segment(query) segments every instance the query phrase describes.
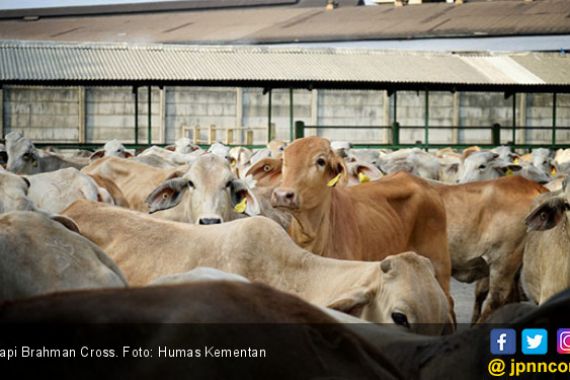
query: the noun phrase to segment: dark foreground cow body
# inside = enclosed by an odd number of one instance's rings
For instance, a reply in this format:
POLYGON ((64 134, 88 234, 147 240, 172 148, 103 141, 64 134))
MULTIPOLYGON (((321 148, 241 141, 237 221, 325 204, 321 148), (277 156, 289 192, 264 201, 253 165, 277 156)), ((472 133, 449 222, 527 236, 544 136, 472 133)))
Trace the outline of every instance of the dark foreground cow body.
MULTIPOLYGON (((194 359, 168 360, 140 360, 134 365, 118 366, 113 374, 144 378, 171 377, 192 373, 193 378, 313 378, 387 379, 391 378, 433 380, 460 378, 464 380, 488 378, 489 348, 490 330, 498 325, 483 325, 449 336, 436 338, 414 335, 383 326, 372 324, 338 324, 319 310, 295 297, 259 284, 220 281, 161 287, 80 292, 42 297, 0 305, 0 327, 16 322, 28 329, 31 323, 96 323, 101 332, 110 323, 146 323, 146 335, 138 331, 140 339, 136 343, 143 347, 153 346, 186 347, 204 339, 222 346, 231 346, 237 342, 248 342, 255 347, 265 347, 270 355, 267 360, 198 362, 194 359), (165 323, 191 323, 200 325, 178 325, 178 330, 174 330, 165 323), (198 330, 221 333, 208 336, 200 335, 198 330), (162 324, 154 329, 149 324, 162 324), (214 324, 207 328, 204 323, 214 324), (284 337, 283 330, 290 334, 284 337)), ((512 307, 501 310, 500 318, 492 321, 505 327, 518 329, 534 326, 563 326, 570 311, 570 290, 556 296, 540 307, 529 311, 528 307, 512 307)), ((67 360, 65 372, 57 363, 58 376, 73 376, 67 360)), ((131 343, 136 335, 131 335, 125 341, 123 336, 114 337, 121 345, 131 343)), ((542 379, 545 375, 540 373, 526 373, 524 379, 542 379)), ((81 372, 82 377, 95 378, 100 375, 101 367, 96 372, 81 372)), ((506 375, 510 375, 509 359, 506 360, 506 375)), ((113 360, 101 362, 106 370, 113 360)), ((79 333, 76 337, 80 344, 86 344, 79 333)), ((541 360, 558 359, 551 356, 541 356, 541 360)))
MULTIPOLYGON (((4 324, 12 322, 43 323, 97 324, 98 342, 110 347, 110 342, 133 347, 153 348, 153 359, 146 359, 130 363, 126 358, 101 360, 98 371, 83 367, 78 374, 70 371, 70 359, 66 361, 66 371, 54 368, 63 378, 94 377, 104 366, 106 376, 133 378, 183 378, 189 376, 194 379, 240 379, 307 378, 401 379, 396 368, 377 351, 330 317, 298 298, 275 290, 264 285, 221 281, 217 282, 200 282, 187 285, 129 289, 124 291, 106 290, 95 292, 77 292, 73 294, 32 299, 18 304, 6 304, 0 307, 0 322, 4 324), (209 358, 205 350, 211 345, 220 348, 242 348, 265 349, 267 358, 209 358), (202 356, 190 358, 158 358, 158 347, 200 349, 202 356), (117 323, 123 323, 122 327, 112 327, 117 323)), ((85 330, 65 327, 73 331, 72 340, 80 346, 87 344, 85 330)))

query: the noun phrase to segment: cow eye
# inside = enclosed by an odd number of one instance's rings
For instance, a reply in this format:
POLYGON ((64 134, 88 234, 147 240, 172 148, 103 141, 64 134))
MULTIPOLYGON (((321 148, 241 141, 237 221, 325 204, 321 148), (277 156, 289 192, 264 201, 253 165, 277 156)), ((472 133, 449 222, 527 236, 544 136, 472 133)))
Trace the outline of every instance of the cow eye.
POLYGON ((263 171, 265 172, 269 172, 271 170, 271 166, 269 165, 264 165, 263 167, 263 171))
POLYGON ((324 167, 326 163, 326 162, 323 158, 319 158, 318 160, 317 158, 316 164, 319 166, 324 167))
POLYGON ((232 184, 232 181, 231 180, 227 182, 225 186, 226 188, 230 188, 232 184))
POLYGON ((195 186, 193 182, 192 181, 188 181, 188 184, 189 188, 195 188, 195 186))
POLYGON ((481 170, 484 170, 486 167, 487 166, 483 164, 479 166, 480 171, 481 170))
POLYGON ((24 160, 30 161, 35 159, 34 158, 32 154, 30 153, 25 153, 23 156, 24 160))
POLYGON ((391 315, 392 319, 396 325, 399 325, 408 328, 410 327, 407 317, 405 314, 398 312, 393 312, 391 315))

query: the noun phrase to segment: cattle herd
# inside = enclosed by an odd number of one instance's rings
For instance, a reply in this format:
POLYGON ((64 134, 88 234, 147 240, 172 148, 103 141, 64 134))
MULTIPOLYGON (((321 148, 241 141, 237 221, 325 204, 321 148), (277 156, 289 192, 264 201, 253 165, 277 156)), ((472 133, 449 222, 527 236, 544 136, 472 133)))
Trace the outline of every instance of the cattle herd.
MULTIPOLYGON (((311 136, 288 143, 275 140, 259 151, 215 143, 206 150, 183 138, 166 147, 153 146, 134 155, 115 139, 96 152, 41 150, 17 131, 6 135, 0 179, 0 320, 43 320, 57 311, 81 322, 129 320, 129 304, 138 309, 137 319, 148 308, 154 322, 163 320, 234 322, 270 322, 334 323, 380 353, 391 364, 384 368, 391 376, 403 359, 412 364, 411 353, 423 349, 432 351, 413 367, 427 378, 441 378, 440 342, 456 342, 458 355, 466 349, 462 342, 486 339, 486 329, 471 329, 453 334, 458 324, 450 287, 451 278, 476 285, 472 324, 491 321, 506 323, 545 315, 541 305, 570 286, 570 238, 568 230, 570 151, 538 149, 522 156, 503 146, 489 151, 474 147, 459 151, 447 148, 431 153, 416 148, 393 151, 354 148, 348 143, 311 136), (97 318, 76 310, 78 304, 97 312, 97 318), (352 331, 348 321, 365 324, 364 330, 352 331)), ((412 371, 402 377, 417 376, 412 371)))

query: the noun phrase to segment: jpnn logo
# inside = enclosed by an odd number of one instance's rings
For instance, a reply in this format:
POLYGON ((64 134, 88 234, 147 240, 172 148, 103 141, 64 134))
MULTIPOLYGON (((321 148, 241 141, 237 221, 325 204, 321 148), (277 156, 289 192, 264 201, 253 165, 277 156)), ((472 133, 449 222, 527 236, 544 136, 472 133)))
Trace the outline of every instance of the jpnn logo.
POLYGON ((522 332, 522 340, 521 345, 523 354, 528 355, 543 355, 547 353, 548 349, 548 332, 544 329, 524 329, 522 332))
MULTIPOLYGON (((492 354, 497 355, 511 355, 516 353, 516 333, 514 329, 491 329, 490 346, 490 350, 492 354)), ((569 341, 570 344, 570 338, 569 341)))

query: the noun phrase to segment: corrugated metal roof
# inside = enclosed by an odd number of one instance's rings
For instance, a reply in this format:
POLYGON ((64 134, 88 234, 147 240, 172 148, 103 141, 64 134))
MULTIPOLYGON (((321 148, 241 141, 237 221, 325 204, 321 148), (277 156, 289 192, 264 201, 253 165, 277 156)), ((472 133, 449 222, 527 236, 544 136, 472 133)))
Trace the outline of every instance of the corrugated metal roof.
POLYGON ((285 5, 274 7, 242 8, 219 10, 156 12, 121 14, 118 6, 116 15, 40 17, 35 21, 24 21, 20 19, 0 20, 0 40, 35 40, 170 43, 240 44, 288 42, 335 41, 450 37, 467 36, 537 35, 570 34, 570 0, 501 1, 469 2, 462 5, 439 3, 406 6, 397 8, 392 5, 368 6, 341 6, 332 11, 326 11, 322 0, 319 6, 302 7, 285 5))
POLYGON ((1 41, 0 46, 0 82, 9 83, 52 82, 79 83, 87 82, 114 83, 151 82, 155 84, 208 82, 241 85, 265 83, 269 87, 281 87, 279 83, 294 87, 316 86, 320 84, 345 86, 352 85, 374 88, 380 85, 414 83, 418 84, 501 86, 570 86, 570 58, 556 53, 466 54, 382 51, 365 49, 328 49, 194 46, 174 45, 147 45, 68 43, 1 41))

